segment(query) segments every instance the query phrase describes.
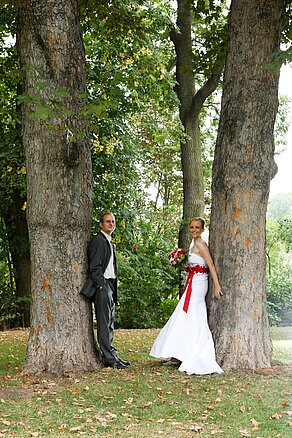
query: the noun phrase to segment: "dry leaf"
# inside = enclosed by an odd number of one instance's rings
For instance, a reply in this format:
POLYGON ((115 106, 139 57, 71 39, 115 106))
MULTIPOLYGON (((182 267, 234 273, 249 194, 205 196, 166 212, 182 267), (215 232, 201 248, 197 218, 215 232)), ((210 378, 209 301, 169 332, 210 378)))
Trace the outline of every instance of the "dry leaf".
POLYGON ((190 430, 197 433, 201 433, 203 429, 203 427, 197 424, 193 424, 190 429, 192 429, 190 430))
POLYGON ((219 428, 213 428, 211 431, 211 435, 214 435, 218 433, 224 433, 224 431, 222 430, 217 429, 219 428))
POLYGON ((243 429, 239 431, 242 436, 251 436, 248 430, 244 429, 243 429))
POLYGON ((150 406, 154 403, 150 401, 146 403, 145 402, 144 407, 146 407, 150 406))
POLYGON ((117 415, 113 413, 109 412, 107 412, 106 417, 106 418, 110 420, 113 419, 117 418, 117 415))
POLYGON ((281 419, 283 415, 280 413, 276 413, 274 414, 270 417, 268 418, 271 419, 281 419))
POLYGON ((240 410, 243 414, 245 411, 245 407, 243 404, 240 408, 240 410))
POLYGON ((258 427, 260 423, 253 418, 252 417, 251 422, 253 425, 253 426, 258 427))
POLYGON ((130 397, 129 398, 124 400, 126 404, 132 404, 133 403, 133 399, 134 398, 130 397))
POLYGON ((76 432, 82 430, 82 426, 75 426, 77 427, 73 427, 68 430, 71 432, 76 432))

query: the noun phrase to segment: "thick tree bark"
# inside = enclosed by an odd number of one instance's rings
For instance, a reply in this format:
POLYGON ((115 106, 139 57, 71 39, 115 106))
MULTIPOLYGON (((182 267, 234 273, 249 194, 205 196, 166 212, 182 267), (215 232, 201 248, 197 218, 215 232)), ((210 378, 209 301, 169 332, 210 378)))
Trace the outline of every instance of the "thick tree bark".
POLYGON ((208 96, 216 89, 221 75, 224 63, 222 59, 214 65, 214 72, 202 87, 196 93, 196 87, 192 56, 192 0, 177 0, 177 25, 180 32, 171 31, 171 38, 174 44, 176 53, 176 73, 177 85, 176 89, 180 104, 180 117, 184 130, 184 137, 181 143, 181 157, 183 177, 183 215, 182 226, 179 235, 179 246, 186 249, 188 248, 189 236, 188 224, 191 219, 196 216, 202 216, 204 212, 204 188, 203 173, 201 157, 201 148, 199 122, 199 115, 203 105, 208 96))
POLYGON ((210 244, 223 292, 223 298, 218 302, 209 300, 210 324, 214 336, 218 360, 223 369, 267 367, 271 365, 272 346, 270 338, 266 304, 265 279, 265 222, 270 180, 275 174, 273 129, 278 105, 278 87, 279 71, 268 67, 272 57, 279 49, 285 2, 284 0, 233 0, 231 8, 228 52, 224 80, 221 114, 213 168, 213 198, 210 232, 210 244))
POLYGON ((86 248, 91 225, 92 200, 90 147, 86 125, 80 113, 82 103, 81 94, 86 91, 85 59, 77 1, 53 0, 49 3, 45 0, 20 0, 19 5, 20 18, 18 40, 18 50, 25 76, 23 91, 31 99, 23 104, 23 142, 25 151, 27 171, 27 215, 31 250, 32 298, 30 336, 24 370, 35 373, 48 372, 58 375, 95 369, 98 365, 91 324, 91 310, 89 304, 78 294, 85 279, 86 261, 86 248))

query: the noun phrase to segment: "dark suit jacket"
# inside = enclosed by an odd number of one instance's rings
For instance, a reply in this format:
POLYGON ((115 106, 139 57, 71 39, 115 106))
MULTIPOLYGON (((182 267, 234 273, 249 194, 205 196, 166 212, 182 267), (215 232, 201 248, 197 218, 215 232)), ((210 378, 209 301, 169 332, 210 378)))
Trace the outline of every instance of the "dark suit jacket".
MULTIPOLYGON (((95 295, 105 284, 104 273, 108 265, 110 259, 111 253, 111 249, 109 241, 103 233, 99 232, 92 240, 89 245, 88 250, 88 260, 89 266, 88 273, 88 277, 80 293, 84 295, 89 299, 93 300, 95 295)), ((114 295, 113 293, 114 302, 117 303, 117 279, 115 279, 114 286, 114 295)), ((114 264, 116 264, 116 258, 114 252, 114 264)))

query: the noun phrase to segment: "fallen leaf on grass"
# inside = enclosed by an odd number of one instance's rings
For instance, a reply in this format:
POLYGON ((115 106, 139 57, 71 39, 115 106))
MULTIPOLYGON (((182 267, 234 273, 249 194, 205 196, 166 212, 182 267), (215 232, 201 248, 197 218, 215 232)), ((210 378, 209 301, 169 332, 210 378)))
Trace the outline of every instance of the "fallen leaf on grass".
POLYGON ((245 412, 245 407, 246 406, 242 405, 239 410, 243 413, 245 412))
POLYGON ((248 430, 244 429, 242 429, 239 431, 242 436, 251 436, 248 430))
POLYGON ((1 421, 4 425, 8 426, 12 423, 11 422, 7 420, 3 420, 1 421))
POLYGON ((110 420, 118 418, 117 417, 117 415, 108 411, 106 414, 106 418, 110 420))
POLYGON ((201 420, 207 420, 208 418, 208 414, 204 414, 199 417, 197 417, 201 420))
POLYGON ((252 425, 253 423, 254 428, 258 428, 258 427, 260 423, 253 418, 251 420, 252 425))
POLYGON ((128 430, 134 425, 130 424, 126 426, 125 425, 123 429, 126 430, 128 430))
POLYGON ((197 433, 201 433, 203 429, 203 427, 197 424, 192 424, 190 430, 197 433))
POLYGON ((124 400, 126 404, 132 404, 133 403, 133 399, 134 398, 130 397, 124 400))
POLYGON ((282 418, 283 414, 282 416, 282 413, 276 413, 271 416, 267 418, 270 419, 277 419, 277 420, 282 418))
POLYGON ((211 431, 211 435, 214 435, 218 433, 224 433, 224 431, 222 430, 217 429, 219 428, 213 428, 211 431))

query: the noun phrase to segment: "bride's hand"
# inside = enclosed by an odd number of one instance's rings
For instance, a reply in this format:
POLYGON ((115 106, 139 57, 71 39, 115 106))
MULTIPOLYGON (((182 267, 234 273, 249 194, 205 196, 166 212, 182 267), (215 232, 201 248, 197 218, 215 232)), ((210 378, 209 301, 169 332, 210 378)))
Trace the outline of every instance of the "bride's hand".
POLYGON ((213 288, 213 294, 214 298, 220 299, 223 294, 220 286, 217 286, 213 288))

